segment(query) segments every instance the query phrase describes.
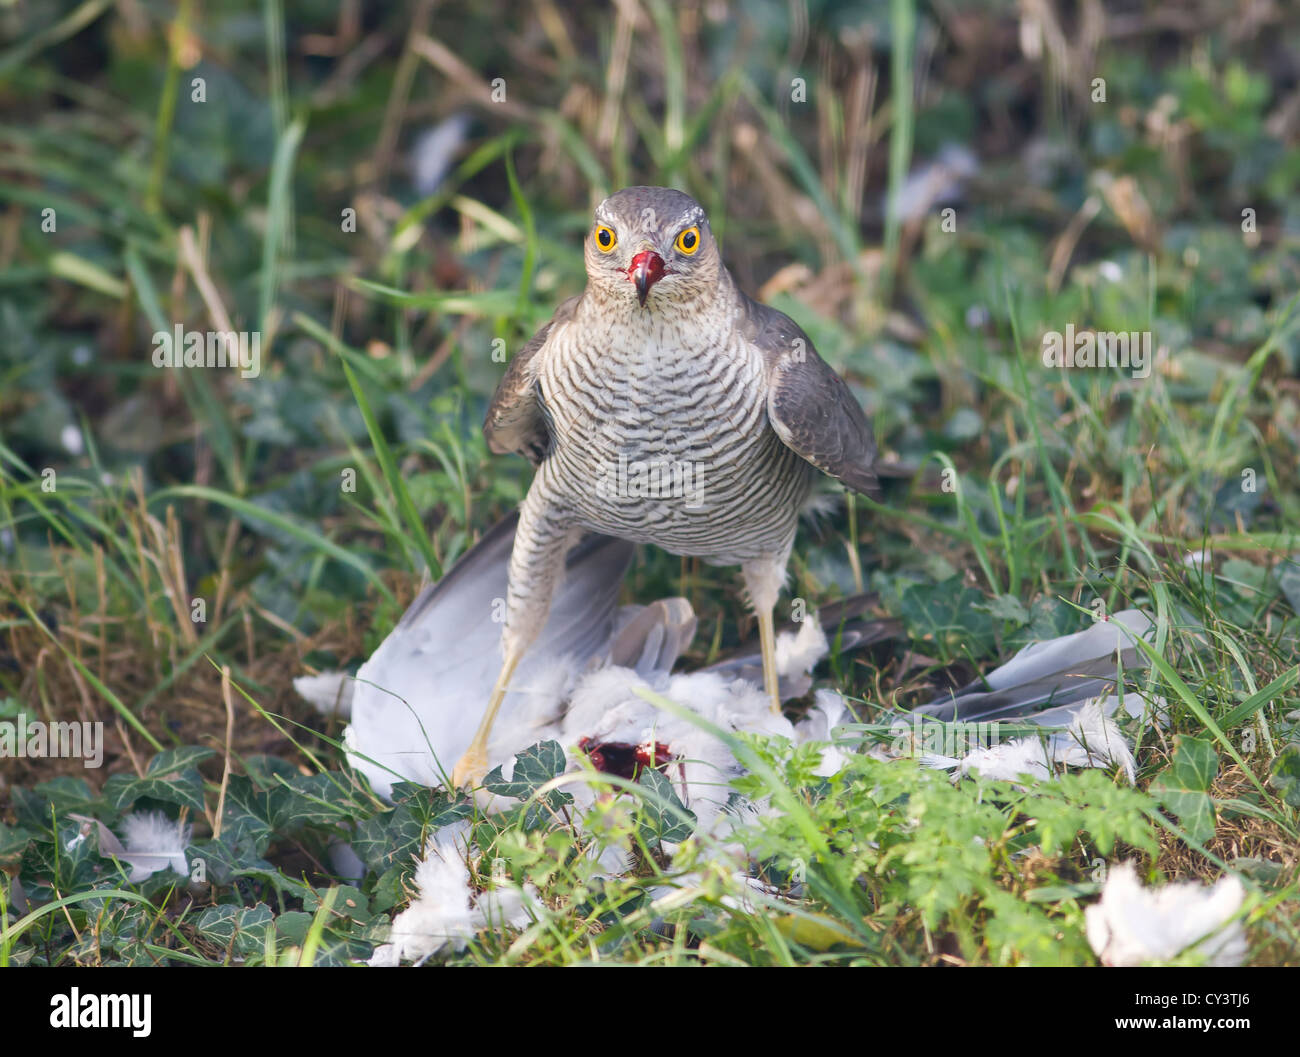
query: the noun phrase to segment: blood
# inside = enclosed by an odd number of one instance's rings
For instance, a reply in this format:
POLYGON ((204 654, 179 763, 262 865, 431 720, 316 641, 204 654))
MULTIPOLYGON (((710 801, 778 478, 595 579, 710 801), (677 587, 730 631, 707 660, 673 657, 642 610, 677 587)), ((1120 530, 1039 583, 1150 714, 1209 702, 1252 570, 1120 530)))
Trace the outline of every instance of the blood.
POLYGON ((648 741, 635 745, 626 742, 600 741, 585 736, 578 743, 578 748, 587 755, 594 767, 601 771, 632 781, 636 781, 645 767, 652 767, 666 774, 666 767, 678 758, 668 746, 659 742, 648 741))

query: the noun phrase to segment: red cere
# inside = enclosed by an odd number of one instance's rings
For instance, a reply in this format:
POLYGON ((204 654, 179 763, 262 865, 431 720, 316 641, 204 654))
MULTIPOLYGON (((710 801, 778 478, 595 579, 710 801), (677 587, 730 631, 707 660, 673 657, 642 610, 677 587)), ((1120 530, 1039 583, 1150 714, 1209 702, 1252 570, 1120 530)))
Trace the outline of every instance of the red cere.
POLYGON ((651 286, 661 278, 667 270, 663 261, 659 254, 651 250, 644 250, 634 256, 627 273, 629 281, 636 281, 639 276, 643 276, 647 286, 651 286))

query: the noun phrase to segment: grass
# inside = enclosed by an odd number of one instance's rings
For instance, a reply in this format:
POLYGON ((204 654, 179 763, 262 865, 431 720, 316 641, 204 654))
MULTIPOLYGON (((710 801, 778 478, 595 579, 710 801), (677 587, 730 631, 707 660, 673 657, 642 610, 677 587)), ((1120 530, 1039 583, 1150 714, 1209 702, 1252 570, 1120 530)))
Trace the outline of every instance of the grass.
MULTIPOLYGON (((1300 141, 1285 104, 1296 86, 1270 78, 1297 20, 1241 41, 1227 3, 1194 34, 1107 36, 1085 68, 1108 84, 1104 106, 1055 78, 1087 57, 1068 35, 1045 34, 1042 62, 998 42, 1019 39, 1017 5, 992 5, 976 45, 963 16, 899 1, 875 11, 828 9, 799 52, 784 9, 695 23, 661 2, 639 23, 603 10, 581 20, 539 4, 504 38, 493 4, 369 12, 356 27, 281 2, 144 12, 135 24, 110 5, 86 2, 61 21, 31 13, 0 61, 0 716, 104 721, 108 755, 100 771, 73 760, 5 760, 0 785, 0 963, 334 964, 367 958, 409 898, 414 857, 442 825, 470 824, 474 891, 527 883, 537 895, 526 925, 486 930, 438 960, 479 964, 1095 964, 1082 925, 1108 863, 1134 858, 1148 878, 1244 878, 1251 964, 1296 964, 1300 926, 1300 563, 1300 325, 1294 184, 1300 141), (808 751, 747 740, 745 791, 784 807, 745 835, 756 867, 720 859, 653 775, 577 819, 558 776, 542 773, 518 810, 482 818, 464 801, 405 785, 387 805, 344 765, 339 729, 294 698, 290 680, 302 671, 354 667, 381 641, 425 578, 435 578, 528 487, 523 461, 489 456, 477 426, 501 367, 495 348, 516 349, 583 280, 579 244, 594 199, 623 182, 677 183, 704 202, 741 284, 792 314, 864 399, 895 478, 799 536, 787 602, 825 603, 866 586, 905 636, 820 670, 870 726, 990 669, 1027 642, 1083 628, 1094 615, 1137 605, 1157 622, 1145 668, 1126 673, 1125 691, 1166 701, 1168 724, 1134 729, 1139 779, 1082 771, 1024 790, 855 755, 839 777, 816 779, 808 751), (193 824, 194 875, 131 883, 72 814, 117 826, 130 810, 158 809, 193 824), (1066 327, 1153 332, 1158 358, 1149 377, 1042 366, 1041 335, 1066 327), (149 336, 185 327, 260 331, 262 374, 155 370, 149 336), (908 219, 884 208, 910 172, 952 142, 981 158, 947 228, 937 206, 908 219), (471 116, 469 141, 431 194, 416 192, 401 162, 418 132, 459 106, 471 116), (346 836, 370 870, 356 885, 339 878, 328 849, 346 836), (633 868, 611 875, 592 856, 605 846, 627 848, 633 868)), ((691 662, 703 663, 753 631, 731 572, 647 550, 626 584, 631 600, 686 593, 702 619, 691 662)))

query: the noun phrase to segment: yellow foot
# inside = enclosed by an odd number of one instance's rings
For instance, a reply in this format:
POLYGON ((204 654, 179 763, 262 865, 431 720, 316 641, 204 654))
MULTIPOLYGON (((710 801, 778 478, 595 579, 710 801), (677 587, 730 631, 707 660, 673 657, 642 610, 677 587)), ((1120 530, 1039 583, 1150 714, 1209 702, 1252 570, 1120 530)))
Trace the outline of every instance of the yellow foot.
POLYGON ((452 788, 457 789, 467 789, 479 785, 488 772, 488 760, 484 751, 471 747, 460 759, 455 766, 452 776, 452 788))

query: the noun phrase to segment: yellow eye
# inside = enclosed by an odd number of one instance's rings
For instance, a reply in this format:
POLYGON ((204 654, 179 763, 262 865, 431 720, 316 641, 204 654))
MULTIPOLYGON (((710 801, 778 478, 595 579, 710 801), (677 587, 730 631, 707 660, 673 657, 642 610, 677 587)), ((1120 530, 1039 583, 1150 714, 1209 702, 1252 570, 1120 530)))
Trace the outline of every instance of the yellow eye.
POLYGON ((679 233, 675 242, 676 249, 685 254, 691 255, 696 252, 700 244, 700 237, 698 227, 693 226, 679 233))
POLYGON ((602 253, 608 253, 615 247, 617 240, 615 234, 609 227, 602 225, 597 225, 594 236, 597 247, 602 253))

